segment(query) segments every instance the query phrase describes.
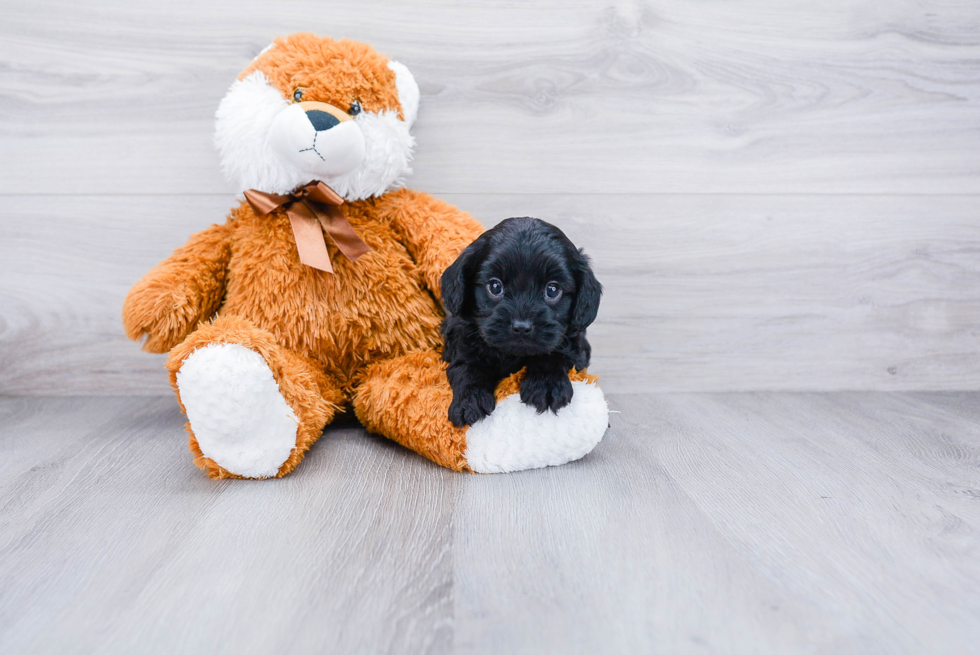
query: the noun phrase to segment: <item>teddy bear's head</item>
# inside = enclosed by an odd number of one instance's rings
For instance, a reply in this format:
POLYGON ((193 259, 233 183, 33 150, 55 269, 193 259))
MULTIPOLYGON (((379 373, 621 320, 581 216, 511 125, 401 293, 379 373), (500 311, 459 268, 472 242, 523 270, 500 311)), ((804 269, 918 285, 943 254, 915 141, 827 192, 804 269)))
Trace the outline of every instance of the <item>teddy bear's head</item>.
POLYGON ((414 142, 409 130, 416 117, 420 94, 415 80, 404 65, 386 58, 368 45, 347 40, 335 40, 308 34, 296 34, 275 39, 242 73, 229 90, 217 110, 215 140, 226 175, 239 192, 249 189, 284 194, 315 179, 326 183, 347 200, 358 200, 381 194, 400 183, 409 172, 414 142))

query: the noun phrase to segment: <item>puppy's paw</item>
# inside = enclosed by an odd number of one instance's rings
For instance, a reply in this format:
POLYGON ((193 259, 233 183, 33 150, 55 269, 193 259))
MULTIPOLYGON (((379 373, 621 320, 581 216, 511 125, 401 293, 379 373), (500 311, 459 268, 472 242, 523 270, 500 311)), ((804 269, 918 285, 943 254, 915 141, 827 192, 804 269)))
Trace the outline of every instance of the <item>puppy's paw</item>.
POLYGON ((557 414, 558 410, 568 405, 573 397, 573 388, 567 374, 562 373, 557 375, 527 375, 521 385, 520 395, 522 402, 535 408, 539 414, 549 410, 557 414))
POLYGON ((496 405, 496 401, 493 393, 485 389, 474 389, 461 394, 454 394, 448 413, 449 419, 455 427, 462 427, 473 424, 492 413, 496 405))

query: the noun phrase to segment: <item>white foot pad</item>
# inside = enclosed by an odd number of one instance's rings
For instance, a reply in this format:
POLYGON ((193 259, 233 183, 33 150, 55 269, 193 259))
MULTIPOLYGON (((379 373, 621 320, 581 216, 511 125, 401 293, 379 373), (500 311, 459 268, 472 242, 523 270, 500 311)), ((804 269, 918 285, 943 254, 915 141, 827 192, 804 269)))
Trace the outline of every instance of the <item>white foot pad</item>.
POLYGON ((571 403, 556 414, 549 412, 538 414, 534 408, 522 403, 519 394, 514 394, 499 402, 492 414, 469 427, 466 433, 466 459, 470 468, 479 473, 509 472, 563 464, 581 458, 590 452, 600 441, 608 426, 608 408, 601 390, 597 385, 580 381, 572 383, 574 393, 571 403))
POLYGON ((230 472, 249 478, 273 477, 289 456, 296 443, 298 420, 294 412, 285 402, 269 367, 261 355, 238 344, 212 344, 196 350, 186 358, 176 376, 179 393, 192 429, 203 454, 230 472))

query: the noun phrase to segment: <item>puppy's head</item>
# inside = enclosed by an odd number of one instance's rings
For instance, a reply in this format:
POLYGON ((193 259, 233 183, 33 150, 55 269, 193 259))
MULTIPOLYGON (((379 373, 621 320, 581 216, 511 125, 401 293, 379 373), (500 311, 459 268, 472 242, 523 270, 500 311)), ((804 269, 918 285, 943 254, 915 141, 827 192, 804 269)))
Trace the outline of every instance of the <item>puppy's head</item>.
POLYGON ((581 332, 595 320, 602 290, 592 271, 587 257, 577 249, 557 227, 535 218, 510 218, 482 235, 444 272, 441 283, 443 304, 448 313, 473 319, 477 324, 481 335, 488 344, 504 352, 517 356, 544 354, 555 350, 567 333, 581 332))

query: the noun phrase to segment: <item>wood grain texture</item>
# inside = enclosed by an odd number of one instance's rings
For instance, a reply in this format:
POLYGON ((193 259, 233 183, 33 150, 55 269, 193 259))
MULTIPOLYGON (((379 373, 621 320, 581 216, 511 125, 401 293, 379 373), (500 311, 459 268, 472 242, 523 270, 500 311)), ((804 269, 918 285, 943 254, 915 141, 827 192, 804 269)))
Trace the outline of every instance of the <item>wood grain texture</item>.
POLYGON ((298 652, 320 652, 326 642, 341 652, 446 652, 452 638, 451 492, 458 478, 390 442, 365 435, 359 427, 333 429, 307 458, 302 470, 282 480, 256 484, 226 484, 211 482, 192 466, 181 415, 173 398, 88 398, 56 401, 9 399, 0 400, 0 595, 0 651, 7 653, 103 652, 298 652))
POLYGON ((421 83, 424 104, 415 130, 419 146, 411 184, 468 208, 488 225, 515 213, 539 215, 561 225, 593 255, 608 293, 593 333, 596 371, 610 390, 883 389, 976 389, 980 383, 980 314, 976 220, 980 204, 980 5, 971 2, 785 3, 660 0, 633 2, 458 3, 447 0, 332 2, 328 11, 312 0, 269 3, 221 0, 144 5, 113 0, 96 8, 62 0, 4 2, 0 33, 0 376, 0 394, 158 393, 166 390, 161 358, 142 354, 123 338, 118 318, 125 289, 192 232, 222 218, 231 201, 210 142, 214 108, 237 73, 274 35, 307 29, 367 41, 409 65, 421 83))
POLYGON ((626 395, 614 397, 614 430, 588 459, 557 469, 466 481, 455 521, 456 639, 459 652, 485 653, 489 643, 507 652, 599 652, 838 653, 971 652, 980 633, 980 507, 977 503, 980 405, 976 394, 943 395, 819 394, 626 395))
POLYGON ((0 651, 5 653, 138 652, 620 653, 645 652, 789 653, 972 653, 980 632, 980 396, 975 393, 637 394, 611 396, 612 428, 592 455, 563 467, 496 476, 453 474, 350 424, 330 428, 298 470, 284 481, 210 481, 192 466, 179 412, 172 397, 0 398, 0 651))
POLYGON ((938 3, 911 0, 883 3, 848 0, 788 3, 663 0, 604 4, 585 0, 511 3, 336 1, 327 8, 314 0, 269 3, 250 0, 135 4, 114 0, 94 7, 64 0, 5 1, 0 36, 0 171, 0 193, 46 193, 54 179, 65 193, 218 193, 226 191, 210 141, 216 104, 239 71, 276 35, 305 30, 366 41, 407 64, 420 81, 424 99, 417 127, 416 186, 441 193, 679 193, 977 193, 980 189, 980 4, 967 1, 938 3))
POLYGON ((0 417, 0 652, 426 653, 641 652, 795 653, 972 653, 980 637, 980 401, 978 393, 653 393, 683 390, 980 389, 980 4, 965 1, 687 2, 680 0, 512 3, 212 0, 164 4, 7 0, 0 31, 0 397, 0 417), (237 73, 273 36, 300 30, 365 40, 410 66, 423 92, 413 186, 445 197, 490 226, 511 215, 536 215, 556 223, 592 256, 607 293, 593 329, 594 363, 614 412, 606 439, 586 459, 563 467, 503 476, 454 475, 350 423, 333 426, 292 476, 269 482, 210 481, 192 466, 178 405, 168 392, 162 357, 147 355, 124 338, 118 316, 127 288, 194 231, 221 220, 232 202, 210 142, 214 108, 237 73))
MULTIPOLYGON (((598 320, 589 331, 594 350, 593 369, 610 391, 910 389, 980 389, 980 233, 977 229, 980 196, 949 197, 642 195, 509 196, 460 194, 444 196, 489 226, 508 216, 530 214, 555 222, 591 255, 606 290, 598 320)), ((233 201, 230 196, 154 197, 7 197, 7 219, 0 222, 0 394, 162 393, 169 389, 161 357, 144 354, 123 335, 119 313, 127 289, 190 234, 220 220, 233 201)))

